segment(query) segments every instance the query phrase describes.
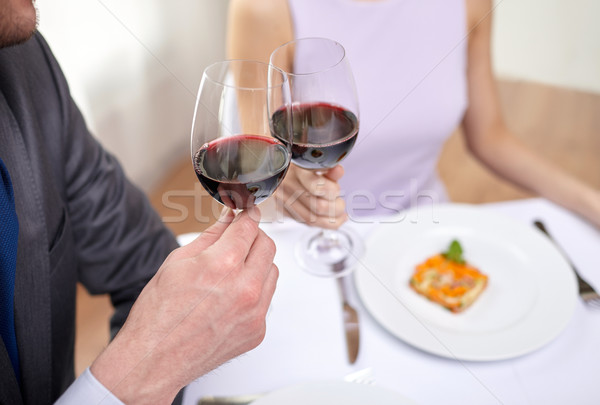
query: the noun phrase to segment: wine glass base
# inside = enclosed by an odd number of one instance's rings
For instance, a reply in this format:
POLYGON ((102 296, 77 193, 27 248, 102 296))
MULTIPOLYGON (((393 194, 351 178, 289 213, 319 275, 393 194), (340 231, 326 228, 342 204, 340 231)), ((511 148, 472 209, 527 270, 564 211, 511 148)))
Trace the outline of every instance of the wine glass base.
POLYGON ((304 270, 314 275, 322 277, 335 278, 342 277, 350 273, 355 269, 356 265, 364 253, 364 244, 360 236, 350 229, 346 228, 347 229, 311 231, 303 235, 296 246, 296 256, 304 270))

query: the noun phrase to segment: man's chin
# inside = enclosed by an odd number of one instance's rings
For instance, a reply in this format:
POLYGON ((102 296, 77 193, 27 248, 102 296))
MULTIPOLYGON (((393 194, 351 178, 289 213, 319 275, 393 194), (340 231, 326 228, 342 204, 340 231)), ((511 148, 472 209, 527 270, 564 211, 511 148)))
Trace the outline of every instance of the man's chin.
POLYGON ((34 4, 26 13, 20 14, 16 16, 0 16, 0 48, 17 45, 25 42, 31 38, 37 29, 38 17, 37 8, 34 4))

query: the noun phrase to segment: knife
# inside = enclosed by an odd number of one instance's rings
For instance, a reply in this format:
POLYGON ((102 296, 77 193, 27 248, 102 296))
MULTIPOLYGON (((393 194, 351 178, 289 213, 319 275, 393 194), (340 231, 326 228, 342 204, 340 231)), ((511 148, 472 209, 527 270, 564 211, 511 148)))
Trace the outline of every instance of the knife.
POLYGON ((348 359, 350 364, 354 364, 358 356, 359 344, 359 321, 357 312, 348 302, 345 281, 345 277, 341 277, 337 279, 342 303, 344 328, 345 332, 348 359))
POLYGON ((250 394, 252 395, 228 396, 218 397, 208 396, 201 398, 197 403, 197 405, 248 405, 252 402, 264 396, 264 394, 250 394))

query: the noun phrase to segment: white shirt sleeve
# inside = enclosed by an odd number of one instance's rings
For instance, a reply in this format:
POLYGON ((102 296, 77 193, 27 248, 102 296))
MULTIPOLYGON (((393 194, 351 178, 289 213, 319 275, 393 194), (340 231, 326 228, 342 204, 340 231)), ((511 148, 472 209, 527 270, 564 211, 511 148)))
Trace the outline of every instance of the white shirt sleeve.
POLYGON ((54 405, 77 405, 81 404, 100 405, 125 405, 96 379, 88 368, 81 376, 79 376, 55 403, 54 405))

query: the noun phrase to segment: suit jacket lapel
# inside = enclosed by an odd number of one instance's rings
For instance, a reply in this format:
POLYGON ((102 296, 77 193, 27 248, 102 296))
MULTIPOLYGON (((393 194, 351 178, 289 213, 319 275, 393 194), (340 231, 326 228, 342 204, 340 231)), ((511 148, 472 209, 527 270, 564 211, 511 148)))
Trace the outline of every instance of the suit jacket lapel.
POLYGON ((9 356, 1 339, 0 340, 0 404, 22 404, 22 398, 9 356))
MULTIPOLYGON (((17 258, 17 268, 15 284, 15 323, 22 377, 21 382, 24 402, 30 404, 51 403, 51 311, 50 280, 46 225, 40 192, 44 185, 38 183, 43 180, 35 176, 30 159, 35 157, 29 156, 20 130, 3 95, 0 92, 0 143, 2 151, 11 151, 10 155, 2 152, 2 157, 12 177, 19 222, 19 236, 17 258)), ((3 364, 2 354, 0 354, 0 364, 3 364)))

